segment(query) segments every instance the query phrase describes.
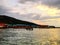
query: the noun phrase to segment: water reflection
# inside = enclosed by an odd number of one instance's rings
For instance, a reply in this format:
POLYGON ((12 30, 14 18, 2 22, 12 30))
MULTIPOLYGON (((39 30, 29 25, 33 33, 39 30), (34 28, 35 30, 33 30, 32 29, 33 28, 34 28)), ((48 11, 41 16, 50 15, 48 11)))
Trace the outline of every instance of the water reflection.
POLYGON ((0 29, 1 30, 3 31, 0 31, 0 45, 60 45, 60 34, 59 36, 60 32, 60 29, 35 29, 32 31, 27 30, 23 29, 15 29, 9 28, 11 29, 0 29))

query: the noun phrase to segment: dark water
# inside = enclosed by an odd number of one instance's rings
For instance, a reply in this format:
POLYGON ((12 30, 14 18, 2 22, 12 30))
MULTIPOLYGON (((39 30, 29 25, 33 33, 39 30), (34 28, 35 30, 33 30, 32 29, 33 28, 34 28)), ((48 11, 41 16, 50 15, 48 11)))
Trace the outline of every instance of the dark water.
POLYGON ((40 29, 36 28, 31 31, 24 29, 15 29, 9 28, 11 29, 0 29, 0 45, 60 45, 60 29, 57 28, 53 29, 54 28, 50 29, 40 29), (1 32, 1 30, 2 30, 2 31, 1 32))

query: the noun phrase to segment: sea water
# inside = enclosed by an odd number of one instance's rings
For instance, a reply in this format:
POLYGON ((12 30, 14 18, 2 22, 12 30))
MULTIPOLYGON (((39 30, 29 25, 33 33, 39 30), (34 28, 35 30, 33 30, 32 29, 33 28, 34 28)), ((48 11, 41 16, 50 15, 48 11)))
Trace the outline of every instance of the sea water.
POLYGON ((42 29, 38 28, 34 28, 33 30, 19 29, 7 28, 9 29, 0 29, 0 45, 60 45, 60 29, 58 28, 43 29, 41 28, 42 29))

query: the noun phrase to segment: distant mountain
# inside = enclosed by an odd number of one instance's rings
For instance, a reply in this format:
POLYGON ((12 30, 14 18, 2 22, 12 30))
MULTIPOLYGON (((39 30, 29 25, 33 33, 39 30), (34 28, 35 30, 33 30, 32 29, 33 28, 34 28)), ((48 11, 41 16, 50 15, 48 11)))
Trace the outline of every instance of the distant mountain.
POLYGON ((8 24, 25 24, 30 25, 34 25, 38 26, 38 24, 32 23, 33 22, 24 21, 17 19, 15 19, 15 18, 4 15, 0 15, 0 22, 2 22, 8 24))
MULTIPOLYGON (((34 27, 43 28, 48 28, 49 26, 47 25, 39 25, 31 22, 25 21, 20 20, 15 18, 4 15, 0 15, 0 23, 10 24, 14 24, 12 25, 17 24, 21 24, 28 25, 34 28, 34 27)), ((54 26, 50 26, 51 27, 55 27, 54 26)))
POLYGON ((3 15, 0 15, 0 22, 3 22, 9 24, 27 24, 25 23, 30 24, 34 24, 30 22, 29 22, 16 19, 15 18, 3 15))

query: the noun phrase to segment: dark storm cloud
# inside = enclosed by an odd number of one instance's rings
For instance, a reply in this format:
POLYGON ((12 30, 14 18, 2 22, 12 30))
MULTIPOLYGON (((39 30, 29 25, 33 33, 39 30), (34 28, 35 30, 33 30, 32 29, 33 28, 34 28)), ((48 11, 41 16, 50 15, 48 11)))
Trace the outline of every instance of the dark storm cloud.
POLYGON ((20 3, 24 3, 28 1, 31 2, 37 2, 41 0, 19 0, 20 3))
POLYGON ((50 6, 60 7, 60 0, 41 0, 42 3, 47 5, 50 6))
POLYGON ((28 1, 31 2, 35 2, 36 3, 41 2, 41 3, 46 5, 49 6, 56 7, 60 8, 60 0, 19 0, 20 3, 24 3, 28 1))

